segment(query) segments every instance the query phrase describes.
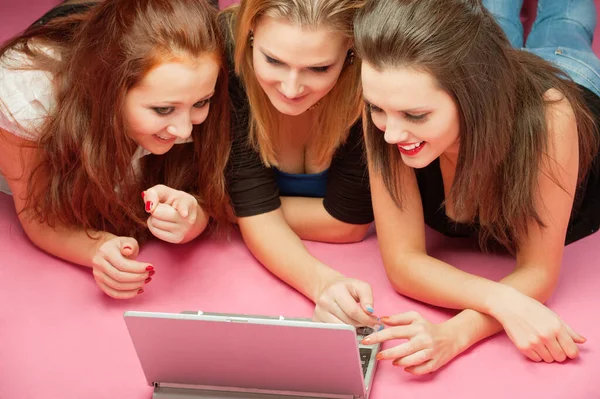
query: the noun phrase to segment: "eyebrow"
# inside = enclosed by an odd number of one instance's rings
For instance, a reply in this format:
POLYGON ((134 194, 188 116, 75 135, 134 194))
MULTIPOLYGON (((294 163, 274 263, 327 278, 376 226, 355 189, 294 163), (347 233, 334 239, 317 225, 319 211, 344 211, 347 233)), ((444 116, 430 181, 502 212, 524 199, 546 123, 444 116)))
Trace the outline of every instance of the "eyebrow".
MULTIPOLYGON (((179 101, 157 101, 157 102, 166 104, 171 105, 179 105, 182 103, 179 101)), ((214 96, 214 91, 208 95, 196 101, 196 103, 199 102, 206 100, 214 96)))
MULTIPOLYGON (((402 110, 398 110, 398 112, 404 112, 408 113, 415 112, 423 112, 430 111, 432 107, 428 106, 419 106, 413 108, 402 110)), ((368 100, 364 95, 363 99, 366 104, 381 108, 372 102, 368 100)))
MULTIPOLYGON (((285 65, 289 65, 286 62, 282 61, 280 57, 278 57, 274 54, 273 53, 262 48, 260 48, 261 53, 265 56, 271 58, 272 58, 285 65)), ((325 67, 333 65, 336 61, 327 60, 321 62, 315 63, 309 66, 304 66, 304 68, 319 67, 325 67)))

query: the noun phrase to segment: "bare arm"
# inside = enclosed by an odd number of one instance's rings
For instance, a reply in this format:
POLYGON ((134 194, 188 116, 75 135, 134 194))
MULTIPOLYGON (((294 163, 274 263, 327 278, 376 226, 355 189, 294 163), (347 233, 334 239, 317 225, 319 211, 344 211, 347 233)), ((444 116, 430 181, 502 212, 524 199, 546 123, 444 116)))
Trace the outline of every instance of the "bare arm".
MULTIPOLYGON (((549 107, 548 115, 549 139, 549 152, 543 163, 539 179, 539 191, 536 208, 546 227, 542 228, 535 222, 530 223, 527 240, 523 243, 517 256, 516 269, 500 281, 543 303, 552 295, 558 280, 564 248, 564 243, 576 189, 579 160, 576 122, 570 106, 565 99, 549 107)), ((502 326, 495 319, 467 309, 455 317, 454 324, 459 325, 470 326, 471 334, 467 334, 463 343, 466 348, 481 340, 502 330, 502 326)), ((497 310, 503 303, 496 303, 492 305, 497 310)))
POLYGON ((370 286, 363 282, 345 277, 340 273, 324 264, 312 256, 299 238, 290 227, 285 219, 281 208, 261 215, 239 218, 238 223, 247 246, 256 258, 272 273, 310 299, 316 304, 313 319, 326 322, 373 326, 378 320, 370 314, 373 312, 373 298, 370 286))
POLYGON ((455 330, 460 329, 458 353, 484 338, 504 329, 520 351, 533 360, 558 361, 577 356, 577 349, 573 342, 582 343, 585 339, 573 331, 552 312, 541 304, 552 294, 559 274, 566 231, 570 215, 577 178, 578 164, 578 151, 575 121, 569 106, 561 102, 551 107, 549 151, 541 169, 536 207, 546 227, 541 229, 534 221, 530 224, 526 241, 522 243, 515 270, 498 283, 463 272, 428 256, 424 249, 424 236, 418 227, 422 225, 422 212, 414 174, 406 173, 403 188, 406 195, 405 207, 401 210, 394 206, 379 176, 372 176, 373 195, 378 229, 386 269, 392 282, 399 292, 431 304, 465 310, 444 324, 455 330))
POLYGON ((293 197, 281 197, 282 209, 285 219, 292 230, 302 239, 313 241, 336 243, 350 243, 362 241, 366 234, 370 224, 357 225, 343 222, 331 216, 323 206, 323 199, 319 198, 293 197))
POLYGON ((310 254, 300 239, 288 225, 282 211, 278 209, 264 214, 248 217, 239 218, 238 222, 244 239, 249 249, 258 260, 271 272, 316 303, 320 294, 326 286, 336 279, 342 277, 341 274, 325 265, 310 254))
POLYGON ((32 166, 27 160, 34 159, 36 148, 0 128, 0 172, 7 180, 13 195, 13 199, 22 227, 31 241, 42 250, 66 261, 92 268, 94 277, 99 287, 109 296, 121 299, 131 298, 142 293, 144 284, 150 281, 149 276, 154 273, 153 267, 145 263, 134 260, 138 253, 138 245, 135 239, 128 237, 118 237, 107 232, 92 232, 95 238, 91 238, 82 229, 59 226, 53 228, 32 218, 29 212, 23 212, 27 190, 27 182, 32 166))
POLYGON ((24 209, 27 190, 27 180, 32 166, 26 160, 34 159, 37 149, 28 147, 32 144, 0 129, 0 171, 5 177, 13 194, 13 200, 22 226, 29 239, 42 250, 62 259, 84 266, 92 267, 92 260, 98 249, 103 243, 115 237, 115 236, 106 232, 96 232, 97 239, 91 239, 83 230, 60 227, 52 228, 45 224, 41 224, 31 218, 28 212, 20 212, 24 209))

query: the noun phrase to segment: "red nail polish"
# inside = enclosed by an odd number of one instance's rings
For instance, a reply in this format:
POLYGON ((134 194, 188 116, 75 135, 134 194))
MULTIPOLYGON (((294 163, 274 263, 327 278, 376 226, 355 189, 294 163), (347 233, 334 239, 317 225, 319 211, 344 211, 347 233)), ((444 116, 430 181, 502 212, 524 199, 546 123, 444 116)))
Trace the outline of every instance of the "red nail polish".
POLYGON ((147 277, 149 278, 145 279, 145 284, 147 284, 152 281, 152 278, 151 277, 147 277))
POLYGON ((147 266, 145 270, 148 271, 152 271, 154 270, 153 266, 149 266, 151 265, 147 266))
POLYGON ((142 294, 144 291, 143 289, 139 289, 138 291, 138 295, 142 294))
POLYGON ((380 351, 378 354, 377 352, 376 359, 379 360, 383 360, 384 358, 383 354, 380 351))
POLYGON ((142 199, 144 199, 145 195, 145 192, 141 192, 142 199))
POLYGON ((148 275, 151 276, 152 276, 156 273, 154 272, 156 271, 153 270, 149 271, 148 275))
POLYGON ((148 212, 150 212, 152 208, 153 204, 153 202, 149 201, 148 200, 145 204, 145 210, 148 212))

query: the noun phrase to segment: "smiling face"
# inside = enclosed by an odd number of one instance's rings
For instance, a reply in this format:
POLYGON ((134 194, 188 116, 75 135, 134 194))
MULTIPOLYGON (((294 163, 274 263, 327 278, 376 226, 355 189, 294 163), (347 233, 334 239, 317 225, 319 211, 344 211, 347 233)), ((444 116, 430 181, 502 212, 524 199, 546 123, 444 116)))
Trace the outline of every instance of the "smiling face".
POLYGON ((386 142, 397 146, 405 165, 415 168, 423 168, 443 154, 454 157, 458 154, 460 122, 457 106, 449 94, 439 88, 436 82, 430 74, 406 68, 388 68, 378 70, 364 61, 362 67, 362 80, 365 99, 369 107, 373 122, 377 128, 385 133, 384 137, 386 142))
POLYGON ((149 71, 139 84, 129 90, 126 96, 124 111, 128 134, 137 144, 154 154, 163 154, 170 150, 176 141, 184 141, 190 137, 193 125, 200 124, 206 120, 209 110, 210 99, 213 95, 219 71, 219 64, 213 54, 205 54, 196 60, 174 61, 160 64, 149 71))
POLYGON ((346 56, 351 44, 349 40, 340 34, 324 28, 304 30, 301 27, 279 19, 266 16, 260 18, 254 30, 253 51, 253 65, 257 80, 273 105, 279 112, 289 115, 300 115, 323 98, 335 85, 344 66, 346 56))

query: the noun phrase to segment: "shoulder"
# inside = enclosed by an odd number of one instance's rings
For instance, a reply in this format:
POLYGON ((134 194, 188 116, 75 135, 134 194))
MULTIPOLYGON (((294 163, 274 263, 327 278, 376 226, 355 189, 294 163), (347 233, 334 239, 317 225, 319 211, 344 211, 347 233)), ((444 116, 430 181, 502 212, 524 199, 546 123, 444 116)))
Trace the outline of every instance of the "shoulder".
POLYGON ((10 49, 0 58, 0 128, 26 139, 33 140, 37 137, 37 131, 54 105, 53 76, 48 72, 32 68, 32 59, 25 54, 17 50, 10 49))
POLYGON ((577 136, 578 138, 576 115, 570 102, 564 94, 555 89, 549 89, 544 94, 544 98, 546 106, 545 111, 549 145, 556 144, 564 144, 570 142, 577 144, 577 136))

